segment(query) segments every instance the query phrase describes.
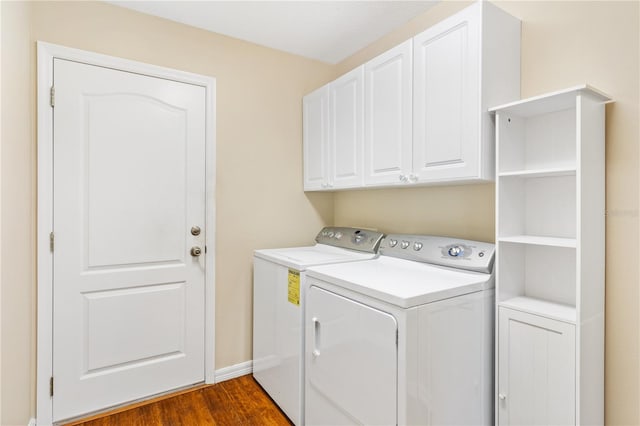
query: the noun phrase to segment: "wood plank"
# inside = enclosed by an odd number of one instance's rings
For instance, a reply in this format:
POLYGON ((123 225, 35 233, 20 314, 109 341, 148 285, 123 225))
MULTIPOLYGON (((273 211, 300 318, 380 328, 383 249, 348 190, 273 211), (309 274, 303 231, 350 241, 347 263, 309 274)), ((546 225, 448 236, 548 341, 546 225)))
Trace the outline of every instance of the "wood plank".
POLYGON ((195 425, 202 426, 255 425, 278 426, 292 426, 291 422, 249 374, 238 378, 212 385, 204 385, 138 403, 69 423, 66 426, 187 426, 195 425))
POLYGON ((175 392, 171 392, 161 395, 126 405, 120 406, 116 408, 97 413, 86 417, 71 421, 64 426, 80 426, 92 420, 99 419, 126 411, 141 407, 161 401, 165 399, 172 398, 182 394, 187 393, 210 386, 211 385, 199 384, 201 385, 192 386, 175 392))

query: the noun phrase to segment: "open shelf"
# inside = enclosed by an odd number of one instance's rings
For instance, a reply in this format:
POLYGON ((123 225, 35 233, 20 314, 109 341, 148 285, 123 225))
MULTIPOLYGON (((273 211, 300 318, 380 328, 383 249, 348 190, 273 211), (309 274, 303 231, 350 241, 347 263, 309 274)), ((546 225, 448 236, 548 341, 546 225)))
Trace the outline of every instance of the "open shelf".
POLYGON ((498 238, 498 242, 507 242, 521 244, 525 244, 555 247, 576 248, 576 238, 566 238, 550 237, 527 235, 513 235, 511 236, 502 236, 498 238))
POLYGON ((498 177, 503 177, 507 178, 512 177, 522 177, 526 178, 545 177, 568 176, 576 176, 576 167, 561 167, 559 168, 536 169, 518 170, 498 173, 498 177))
POLYGON ((576 310, 574 306, 558 303, 530 297, 515 297, 498 303, 500 306, 528 313, 538 315, 552 319, 575 324, 576 322, 576 310))
POLYGON ((497 122, 499 135, 498 148, 498 175, 510 172, 516 172, 524 170, 575 169, 577 156, 576 149, 576 105, 566 109, 525 117, 501 112, 497 122))
POLYGON ((575 245, 567 246, 571 242, 567 239, 545 238, 526 236, 512 237, 515 241, 499 238, 498 242, 496 263, 497 271, 497 278, 500 285, 498 299, 499 303, 513 298, 524 297, 548 301, 576 307, 576 252, 575 245), (552 243, 542 245, 536 244, 537 241, 552 243))
POLYGON ((534 236, 576 239, 576 176, 564 174, 551 174, 543 176, 536 174, 505 177, 499 177, 498 186, 498 236, 535 235, 534 236))

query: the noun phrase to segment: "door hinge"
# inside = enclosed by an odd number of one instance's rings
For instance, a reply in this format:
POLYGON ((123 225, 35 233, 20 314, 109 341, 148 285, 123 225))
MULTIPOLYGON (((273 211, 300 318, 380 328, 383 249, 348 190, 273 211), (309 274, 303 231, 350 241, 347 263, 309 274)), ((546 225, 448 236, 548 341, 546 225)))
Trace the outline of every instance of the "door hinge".
POLYGON ((53 107, 55 106, 55 88, 53 85, 50 89, 50 106, 53 107))
POLYGON ((205 255, 207 252, 207 247, 205 244, 204 249, 205 255))
POLYGON ((50 243, 50 251, 53 252, 54 250, 54 233, 52 232, 50 232, 50 237, 49 235, 50 243))
POLYGON ((52 377, 50 377, 50 385, 49 383, 50 396, 53 397, 54 393, 54 378, 52 377))

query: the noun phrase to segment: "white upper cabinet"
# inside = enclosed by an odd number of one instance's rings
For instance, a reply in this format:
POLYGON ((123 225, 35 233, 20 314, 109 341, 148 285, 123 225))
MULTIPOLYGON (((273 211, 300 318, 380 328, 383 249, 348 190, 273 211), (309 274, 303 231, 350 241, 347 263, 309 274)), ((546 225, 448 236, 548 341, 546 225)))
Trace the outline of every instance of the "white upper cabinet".
MULTIPOLYGON (((518 100, 520 91, 520 21, 487 1, 479 1, 384 53, 330 84, 329 123, 324 123, 323 131, 332 128, 326 143, 332 148, 321 154, 321 148, 306 146, 320 142, 324 133, 313 134, 326 116, 309 118, 305 114, 305 190, 422 185, 494 180, 494 125, 487 106, 518 100), (364 97, 358 97, 357 85, 364 85, 364 97), (315 154, 324 155, 323 160, 307 157, 315 154), (363 144, 359 139, 364 126, 363 144), (307 164, 315 169, 306 171, 307 164)), ((305 113, 322 113, 317 91, 305 97, 305 113)))
POLYGON ((412 40, 408 40, 365 64, 365 171, 364 179, 365 185, 398 184, 404 183, 411 170, 412 142, 411 130, 412 110, 412 40))
POLYGON ((337 79, 329 85, 330 98, 329 141, 329 189, 338 189, 362 186, 363 151, 364 131, 364 67, 361 66, 337 79))
POLYGON ((304 191, 324 189, 328 186, 328 145, 329 87, 327 85, 307 95, 303 99, 303 157, 304 191))
POLYGON ((362 187, 364 120, 363 102, 364 96, 364 67, 361 66, 313 92, 303 98, 303 116, 304 190, 330 190, 362 187))
POLYGON ((489 105, 519 99, 520 77, 520 21, 488 2, 478 2, 423 32, 414 38, 413 109, 413 168, 414 180, 418 183, 433 183, 457 181, 490 180, 494 179, 494 135, 493 124, 487 109, 489 105))

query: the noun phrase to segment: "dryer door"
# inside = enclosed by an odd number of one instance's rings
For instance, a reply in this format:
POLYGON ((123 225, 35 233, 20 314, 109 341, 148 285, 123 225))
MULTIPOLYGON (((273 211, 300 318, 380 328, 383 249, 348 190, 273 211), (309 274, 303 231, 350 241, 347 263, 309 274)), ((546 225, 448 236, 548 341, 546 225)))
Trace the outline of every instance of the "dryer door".
POLYGON ((397 323, 394 316, 312 285, 307 294, 307 307, 306 324, 308 328, 305 345, 306 366, 305 397, 305 417, 307 425, 350 425, 355 424, 378 425, 397 425, 397 323))

